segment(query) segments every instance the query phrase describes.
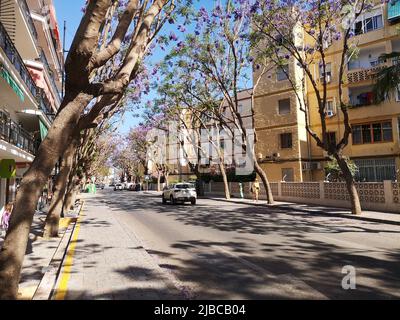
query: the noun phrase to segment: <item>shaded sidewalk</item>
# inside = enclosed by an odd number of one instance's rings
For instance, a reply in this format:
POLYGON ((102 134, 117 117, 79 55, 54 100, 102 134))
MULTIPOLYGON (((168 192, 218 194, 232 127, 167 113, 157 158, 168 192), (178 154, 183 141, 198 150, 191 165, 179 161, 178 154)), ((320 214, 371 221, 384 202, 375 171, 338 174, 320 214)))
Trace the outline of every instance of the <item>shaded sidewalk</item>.
MULTIPOLYGON (((47 207, 42 211, 35 213, 29 236, 27 247, 22 267, 21 276, 19 286, 18 299, 23 300, 32 300, 39 287, 42 280, 45 275, 49 270, 52 261, 56 252, 60 245, 68 226, 76 221, 76 217, 78 213, 79 207, 76 207, 76 211, 72 211, 67 214, 66 217, 60 220, 60 226, 59 237, 48 239, 43 238, 44 223, 47 215, 47 207)), ((4 240, 3 236, 0 240, 0 250, 4 241, 4 240)))

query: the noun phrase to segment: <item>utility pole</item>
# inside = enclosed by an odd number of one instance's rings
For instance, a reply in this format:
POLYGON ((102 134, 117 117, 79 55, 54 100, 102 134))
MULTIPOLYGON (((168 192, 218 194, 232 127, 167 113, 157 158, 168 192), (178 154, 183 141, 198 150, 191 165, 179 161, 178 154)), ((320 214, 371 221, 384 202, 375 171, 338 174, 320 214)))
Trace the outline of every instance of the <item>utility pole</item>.
POLYGON ((65 50, 66 28, 66 20, 64 20, 63 35, 63 46, 62 50, 63 58, 63 62, 62 79, 62 98, 64 98, 65 90, 65 53, 69 52, 67 51, 69 50, 65 50))

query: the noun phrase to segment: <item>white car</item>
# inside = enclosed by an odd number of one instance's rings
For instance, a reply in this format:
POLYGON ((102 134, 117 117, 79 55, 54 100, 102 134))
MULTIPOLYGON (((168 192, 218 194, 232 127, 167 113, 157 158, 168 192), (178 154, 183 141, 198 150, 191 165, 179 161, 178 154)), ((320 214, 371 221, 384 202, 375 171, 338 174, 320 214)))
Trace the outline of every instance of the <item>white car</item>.
POLYGON ((192 206, 196 204, 197 196, 196 190, 194 185, 189 183, 177 183, 179 184, 171 185, 168 187, 164 188, 162 196, 162 202, 163 204, 167 203, 168 200, 172 203, 170 204, 175 204, 178 202, 191 202, 192 206))
POLYGON ((124 190, 124 188, 122 184, 121 183, 117 183, 116 185, 115 183, 114 190, 114 191, 123 190, 124 190))
POLYGON ((134 184, 135 183, 129 182, 125 182, 124 185, 124 190, 133 190, 134 184))

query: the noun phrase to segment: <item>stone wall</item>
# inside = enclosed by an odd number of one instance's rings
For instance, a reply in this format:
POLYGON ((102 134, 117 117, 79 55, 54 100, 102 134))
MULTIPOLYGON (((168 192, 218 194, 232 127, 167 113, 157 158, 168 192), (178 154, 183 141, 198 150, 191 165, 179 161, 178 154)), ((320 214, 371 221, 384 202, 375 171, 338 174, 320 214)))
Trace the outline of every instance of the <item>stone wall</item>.
MULTIPOLYGON (((345 183, 309 182, 301 182, 303 183, 292 182, 288 183, 282 182, 271 183, 271 187, 273 195, 276 201, 284 201, 300 203, 305 203, 328 206, 350 208, 349 197, 345 183)), ((357 187, 361 203, 363 209, 390 212, 400 213, 400 183, 394 183, 390 181, 385 181, 381 183, 357 183, 357 187)), ((211 196, 219 196, 224 194, 223 184, 213 182, 205 185, 206 195, 211 196)), ((240 197, 240 189, 238 183, 230 183, 231 196, 240 197)), ((245 198, 252 198, 250 191, 251 183, 242 183, 245 198)), ((265 200, 266 196, 264 187, 261 183, 261 193, 260 198, 265 200)))

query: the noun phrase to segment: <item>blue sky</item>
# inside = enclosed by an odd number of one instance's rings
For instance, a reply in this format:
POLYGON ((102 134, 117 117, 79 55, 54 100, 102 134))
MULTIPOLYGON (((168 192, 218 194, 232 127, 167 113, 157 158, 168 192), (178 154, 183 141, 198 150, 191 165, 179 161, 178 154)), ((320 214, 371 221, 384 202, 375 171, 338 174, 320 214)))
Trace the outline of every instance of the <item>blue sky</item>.
MULTIPOLYGON (((66 46, 64 47, 68 50, 73 40, 73 38, 78 27, 83 14, 81 10, 86 0, 54 0, 60 31, 63 38, 63 29, 64 21, 66 21, 67 30, 65 40, 66 46)), ((133 127, 140 122, 139 118, 135 117, 130 113, 126 113, 119 129, 120 133, 127 133, 131 127, 133 127)), ((151 63, 156 63, 162 59, 167 51, 163 51, 160 49, 156 49, 150 59, 151 63)), ((163 33, 168 34, 173 30, 181 39, 184 35, 176 30, 178 23, 174 25, 167 24, 164 27, 163 33)), ((203 0, 196 3, 196 7, 205 6, 211 9, 216 0, 203 0)), ((156 96, 155 92, 151 92, 143 101, 142 106, 144 106, 147 100, 151 100, 156 96)))

